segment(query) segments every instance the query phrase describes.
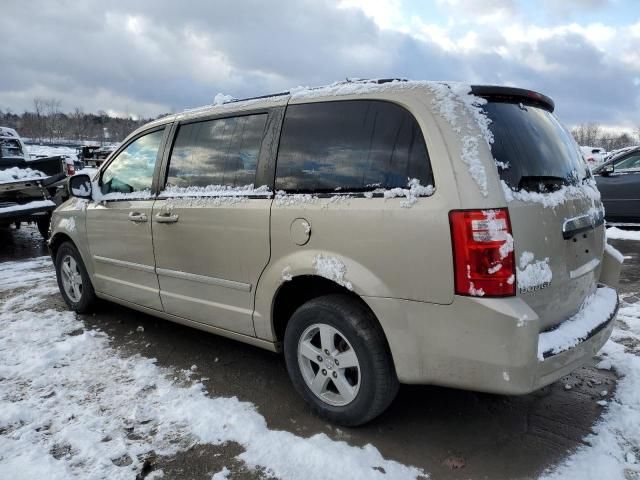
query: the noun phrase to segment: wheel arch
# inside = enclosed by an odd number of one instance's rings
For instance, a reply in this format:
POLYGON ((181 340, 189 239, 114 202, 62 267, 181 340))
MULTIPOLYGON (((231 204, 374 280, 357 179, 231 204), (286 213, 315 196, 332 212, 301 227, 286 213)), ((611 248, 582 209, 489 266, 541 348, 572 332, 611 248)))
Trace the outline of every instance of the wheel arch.
POLYGON ((299 275, 281 284, 273 298, 271 310, 271 320, 275 343, 280 346, 284 338, 286 328, 294 312, 301 306, 312 299, 331 294, 340 294, 353 300, 362 306, 370 313, 386 344, 387 350, 393 363, 393 357, 385 330, 379 318, 364 299, 360 295, 333 281, 317 275, 299 275))

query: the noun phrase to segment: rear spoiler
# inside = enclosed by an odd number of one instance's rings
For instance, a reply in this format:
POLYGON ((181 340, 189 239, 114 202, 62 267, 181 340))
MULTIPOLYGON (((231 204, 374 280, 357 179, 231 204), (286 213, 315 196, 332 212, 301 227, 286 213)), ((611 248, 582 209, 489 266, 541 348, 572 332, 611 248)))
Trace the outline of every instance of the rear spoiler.
POLYGON ((540 93, 530 90, 512 87, 485 85, 471 85, 471 93, 489 100, 495 100, 515 103, 521 101, 528 104, 535 104, 553 113, 555 106, 554 101, 549 97, 540 93))

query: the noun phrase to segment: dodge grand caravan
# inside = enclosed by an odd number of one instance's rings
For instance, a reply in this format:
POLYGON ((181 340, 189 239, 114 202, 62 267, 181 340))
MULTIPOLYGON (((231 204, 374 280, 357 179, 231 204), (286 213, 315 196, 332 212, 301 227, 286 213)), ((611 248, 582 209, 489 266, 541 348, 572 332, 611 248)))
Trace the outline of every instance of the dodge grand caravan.
POLYGON ((505 394, 525 394, 553 382, 589 361, 609 337, 619 304, 615 289, 621 265, 605 240, 602 205, 592 177, 574 141, 553 114, 554 102, 543 94, 515 88, 409 81, 378 80, 347 82, 204 107, 157 120, 132 133, 92 177, 78 175, 69 180, 73 198, 55 210, 50 247, 62 296, 72 310, 85 313, 99 297, 169 320, 283 353, 293 385, 317 413, 338 424, 357 425, 376 417, 392 402, 400 383, 431 384, 505 394))

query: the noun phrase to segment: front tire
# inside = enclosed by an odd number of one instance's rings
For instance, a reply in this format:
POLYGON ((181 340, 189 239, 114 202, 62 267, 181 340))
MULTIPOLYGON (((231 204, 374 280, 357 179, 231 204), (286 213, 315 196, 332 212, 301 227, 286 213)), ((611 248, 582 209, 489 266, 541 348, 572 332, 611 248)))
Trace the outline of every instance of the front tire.
POLYGON ((71 242, 65 242, 59 248, 56 254, 55 262, 57 281, 62 296, 70 309, 78 313, 84 313, 90 310, 94 305, 96 301, 95 293, 89 276, 77 248, 71 242))
POLYGON ((399 387, 392 359, 383 333, 371 311, 357 300, 345 295, 337 294, 315 298, 304 304, 295 311, 285 329, 284 350, 287 369, 295 388, 317 414, 331 422, 347 426, 356 426, 367 422, 382 413, 394 399, 399 387))

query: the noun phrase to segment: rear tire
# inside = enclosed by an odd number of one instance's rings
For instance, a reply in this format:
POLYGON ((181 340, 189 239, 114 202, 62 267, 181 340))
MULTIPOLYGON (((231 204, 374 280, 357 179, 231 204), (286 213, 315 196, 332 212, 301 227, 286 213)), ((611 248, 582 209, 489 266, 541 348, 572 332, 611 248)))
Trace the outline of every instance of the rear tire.
POLYGON ((382 413, 395 398, 399 385, 392 359, 384 334, 371 311, 363 304, 347 295, 333 294, 312 299, 297 309, 292 316, 287 326, 284 341, 284 350, 287 369, 295 388, 318 415, 334 423, 347 426, 356 426, 367 422, 382 413))
POLYGON ((65 242, 59 248, 56 254, 55 263, 56 273, 58 285, 62 296, 70 309, 78 313, 85 313, 91 310, 97 300, 91 281, 77 248, 70 242, 65 242))

